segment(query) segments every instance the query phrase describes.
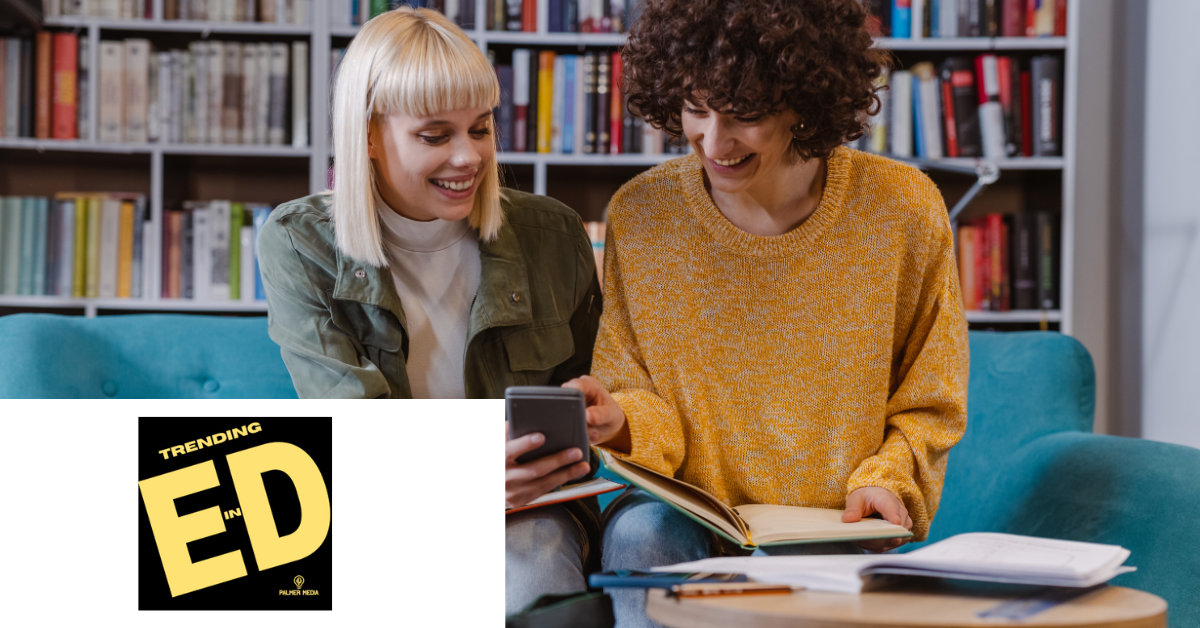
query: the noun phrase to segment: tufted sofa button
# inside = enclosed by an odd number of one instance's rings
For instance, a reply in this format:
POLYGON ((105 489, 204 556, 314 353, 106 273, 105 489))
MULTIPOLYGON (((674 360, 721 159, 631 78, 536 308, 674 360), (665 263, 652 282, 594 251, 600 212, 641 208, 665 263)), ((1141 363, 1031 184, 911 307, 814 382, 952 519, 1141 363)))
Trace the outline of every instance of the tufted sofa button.
POLYGON ((210 379, 204 382, 203 387, 204 391, 210 393, 214 393, 218 391, 221 385, 214 379, 210 379))
POLYGON ((117 393, 117 388, 115 383, 111 381, 107 381, 102 384, 102 391, 106 396, 110 397, 114 397, 117 393))

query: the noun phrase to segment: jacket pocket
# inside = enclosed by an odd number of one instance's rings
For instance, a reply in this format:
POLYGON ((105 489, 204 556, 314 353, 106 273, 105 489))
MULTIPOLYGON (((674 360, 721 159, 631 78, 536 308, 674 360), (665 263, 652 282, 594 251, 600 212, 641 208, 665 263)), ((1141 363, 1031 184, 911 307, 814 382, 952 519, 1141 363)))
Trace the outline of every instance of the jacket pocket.
POLYGON ((571 330, 568 321, 557 325, 535 328, 519 329, 503 337, 503 342, 516 385, 541 385, 548 382, 555 367, 569 359, 574 353, 574 344, 571 330))

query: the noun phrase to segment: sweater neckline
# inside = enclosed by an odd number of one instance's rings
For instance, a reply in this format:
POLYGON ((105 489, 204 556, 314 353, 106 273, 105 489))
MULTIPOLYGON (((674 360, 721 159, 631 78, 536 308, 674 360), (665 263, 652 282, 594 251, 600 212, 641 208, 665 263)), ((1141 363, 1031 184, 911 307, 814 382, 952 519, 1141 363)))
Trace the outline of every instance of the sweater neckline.
POLYGON ((825 184, 822 197, 816 209, 801 225, 786 233, 774 236, 760 236, 749 233, 732 224, 715 204, 705 186, 703 166, 695 154, 689 155, 682 170, 682 182, 692 214, 710 236, 720 244, 738 253, 763 258, 784 257, 797 254, 814 242, 829 224, 836 220, 842 209, 849 178, 850 161, 848 149, 838 146, 827 160, 825 184))
POLYGON ((385 243, 402 250, 421 253, 437 252, 449 248, 464 238, 471 230, 468 217, 454 222, 437 219, 429 221, 418 221, 402 216, 384 203, 379 205, 383 236, 385 243))

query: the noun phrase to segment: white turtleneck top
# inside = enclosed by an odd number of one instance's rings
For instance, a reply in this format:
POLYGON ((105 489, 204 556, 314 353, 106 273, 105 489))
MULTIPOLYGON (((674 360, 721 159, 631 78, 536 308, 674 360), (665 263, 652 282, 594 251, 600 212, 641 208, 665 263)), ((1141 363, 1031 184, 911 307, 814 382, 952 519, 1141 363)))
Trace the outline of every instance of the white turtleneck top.
POLYGON ((406 369, 414 398, 465 398, 464 357, 470 307, 479 285, 480 273, 479 245, 476 231, 469 226, 467 219, 452 222, 441 220, 421 222, 406 218, 384 205, 380 211, 385 249, 391 261, 390 270, 406 316, 409 347, 406 369))

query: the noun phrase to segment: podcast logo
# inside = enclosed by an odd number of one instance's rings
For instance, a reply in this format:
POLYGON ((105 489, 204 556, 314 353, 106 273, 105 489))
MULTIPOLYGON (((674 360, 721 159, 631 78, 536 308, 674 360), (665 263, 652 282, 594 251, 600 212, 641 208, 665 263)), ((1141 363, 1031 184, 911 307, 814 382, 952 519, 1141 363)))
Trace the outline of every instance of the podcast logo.
POLYGON ((139 420, 139 610, 331 610, 332 521, 331 418, 145 418, 139 420), (306 581, 296 571, 315 577, 320 587, 302 588, 306 581), (287 581, 297 588, 279 586, 287 581))

